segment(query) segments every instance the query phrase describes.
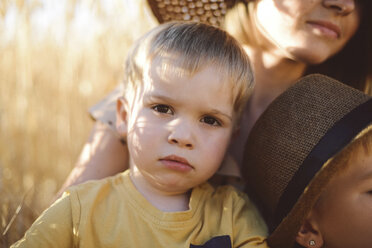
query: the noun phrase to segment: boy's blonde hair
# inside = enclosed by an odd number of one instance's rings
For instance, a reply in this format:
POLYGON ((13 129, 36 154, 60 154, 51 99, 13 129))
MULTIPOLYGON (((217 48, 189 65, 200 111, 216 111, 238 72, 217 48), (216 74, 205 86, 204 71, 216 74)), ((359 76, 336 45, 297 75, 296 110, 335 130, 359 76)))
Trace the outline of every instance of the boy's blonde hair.
POLYGON ((234 38, 221 29, 206 24, 190 22, 173 22, 160 25, 146 34, 134 44, 125 62, 124 87, 125 96, 131 98, 135 93, 139 85, 142 85, 145 70, 154 58, 174 56, 177 58, 177 65, 190 76, 199 71, 208 65, 215 65, 219 70, 215 72, 227 77, 226 78, 227 83, 231 84, 233 100, 233 106, 234 110, 239 116, 244 107, 253 86, 253 76, 248 57, 243 49, 234 38))

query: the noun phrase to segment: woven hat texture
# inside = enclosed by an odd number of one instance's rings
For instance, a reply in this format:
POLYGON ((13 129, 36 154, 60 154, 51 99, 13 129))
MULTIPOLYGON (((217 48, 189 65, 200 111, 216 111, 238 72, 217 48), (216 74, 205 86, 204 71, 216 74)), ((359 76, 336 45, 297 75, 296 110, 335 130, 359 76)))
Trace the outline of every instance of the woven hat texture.
POLYGON ((233 5, 240 0, 147 0, 155 16, 160 23, 171 21, 192 21, 203 22, 212 25, 217 26, 221 26, 227 9, 233 6, 233 5))
MULTIPOLYGON (((298 171, 309 154, 331 128, 347 114, 357 107, 368 101, 372 98, 361 92, 323 75, 315 74, 303 78, 272 102, 256 123, 251 132, 246 145, 243 169, 243 175, 248 183, 247 187, 258 199, 262 206, 267 219, 274 220, 271 227, 274 237, 271 241, 271 247, 292 247, 296 233, 311 206, 317 200, 312 198, 319 196, 321 188, 309 191, 306 202, 307 208, 303 207, 304 203, 297 202, 296 213, 291 212, 292 204, 288 207, 286 215, 296 219, 283 220, 282 216, 278 216, 278 205, 291 180, 298 171)), ((369 112, 369 121, 372 121, 372 112, 369 112)))

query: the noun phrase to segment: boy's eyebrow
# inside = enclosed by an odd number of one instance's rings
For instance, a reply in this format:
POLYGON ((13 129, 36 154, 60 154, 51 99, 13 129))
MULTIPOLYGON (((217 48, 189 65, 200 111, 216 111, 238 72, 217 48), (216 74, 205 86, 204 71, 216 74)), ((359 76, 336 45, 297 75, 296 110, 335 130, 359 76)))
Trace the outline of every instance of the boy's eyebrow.
MULTIPOLYGON (((153 99, 158 99, 163 100, 170 103, 176 103, 176 100, 174 98, 164 95, 158 93, 156 94, 151 94, 147 96, 148 98, 153 99)), ((213 108, 213 109, 207 111, 207 113, 212 114, 218 115, 222 115, 229 119, 231 121, 233 120, 232 116, 221 111, 217 109, 213 108)))
POLYGON ((360 180, 365 180, 372 179, 372 170, 369 170, 368 172, 364 174, 360 177, 362 179, 360 180))
POLYGON ((220 111, 216 109, 212 109, 212 110, 208 112, 211 114, 222 115, 229 119, 231 121, 232 121, 232 117, 231 116, 220 111))
POLYGON ((150 94, 148 94, 147 97, 153 99, 155 98, 156 99, 164 100, 170 102, 174 102, 175 100, 171 97, 157 93, 156 94, 152 93, 150 94))
POLYGON ((151 101, 155 100, 159 100, 163 101, 167 103, 174 104, 176 104, 176 100, 173 98, 166 95, 164 95, 157 93, 156 94, 152 93, 150 94, 145 94, 145 96, 144 97, 153 100, 151 101))

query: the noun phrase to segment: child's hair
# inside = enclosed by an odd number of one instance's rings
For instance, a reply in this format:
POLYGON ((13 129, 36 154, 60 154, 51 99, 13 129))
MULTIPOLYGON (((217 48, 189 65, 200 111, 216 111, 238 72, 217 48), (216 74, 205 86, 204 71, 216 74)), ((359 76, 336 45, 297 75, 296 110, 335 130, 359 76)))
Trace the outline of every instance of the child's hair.
POLYGON ((335 171, 335 175, 345 172, 353 163, 355 158, 363 154, 366 156, 372 156, 372 126, 370 126, 357 135, 355 139, 339 153, 330 161, 328 166, 332 166, 335 171))
POLYGON ((124 91, 126 97, 131 97, 142 82, 145 73, 154 58, 177 58, 173 63, 182 68, 181 73, 185 73, 190 76, 209 65, 216 66, 219 70, 215 72, 227 77, 226 80, 232 87, 234 112, 240 114, 247 100, 253 86, 253 76, 248 57, 244 50, 235 39, 226 32, 218 28, 205 24, 193 22, 170 22, 156 27, 146 34, 135 43, 126 59, 124 75, 124 91))
MULTIPOLYGON (((372 126, 370 127, 359 134, 356 139, 355 143, 356 143, 355 147, 358 148, 363 149, 365 155, 370 156, 372 155, 372 126)), ((355 154, 354 152, 353 154, 355 154)))

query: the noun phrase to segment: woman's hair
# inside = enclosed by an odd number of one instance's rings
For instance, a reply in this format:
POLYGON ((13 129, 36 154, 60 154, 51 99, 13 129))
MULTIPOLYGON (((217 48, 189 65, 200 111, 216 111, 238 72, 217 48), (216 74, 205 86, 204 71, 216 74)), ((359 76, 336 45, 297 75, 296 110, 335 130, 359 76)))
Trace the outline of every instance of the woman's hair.
MULTIPOLYGON (((170 22, 161 25, 151 30, 136 42, 133 46, 126 59, 124 76, 125 88, 126 97, 131 97, 143 80, 144 74, 153 59, 160 58, 174 66, 177 62, 177 73, 184 74, 190 76, 209 65, 213 65, 217 67, 216 72, 226 77, 226 83, 230 83, 232 90, 234 111, 239 114, 241 113, 249 96, 253 87, 253 75, 248 56, 238 42, 224 30, 208 25, 202 23, 192 22, 170 22)), ((163 64, 163 70, 167 69, 167 64, 163 64)))
MULTIPOLYGON (((363 91, 372 95, 372 7, 372 1, 368 0, 360 0, 358 2, 361 13, 361 20, 359 28, 355 34, 341 51, 321 64, 309 66, 306 71, 305 75, 313 73, 320 73, 336 79, 350 86, 363 91)), ((251 44, 258 35, 255 35, 256 29, 252 26, 253 24, 251 12, 255 10, 255 1, 250 0, 245 3, 237 3, 233 9, 229 10, 226 16, 225 28, 243 44, 251 44)))

